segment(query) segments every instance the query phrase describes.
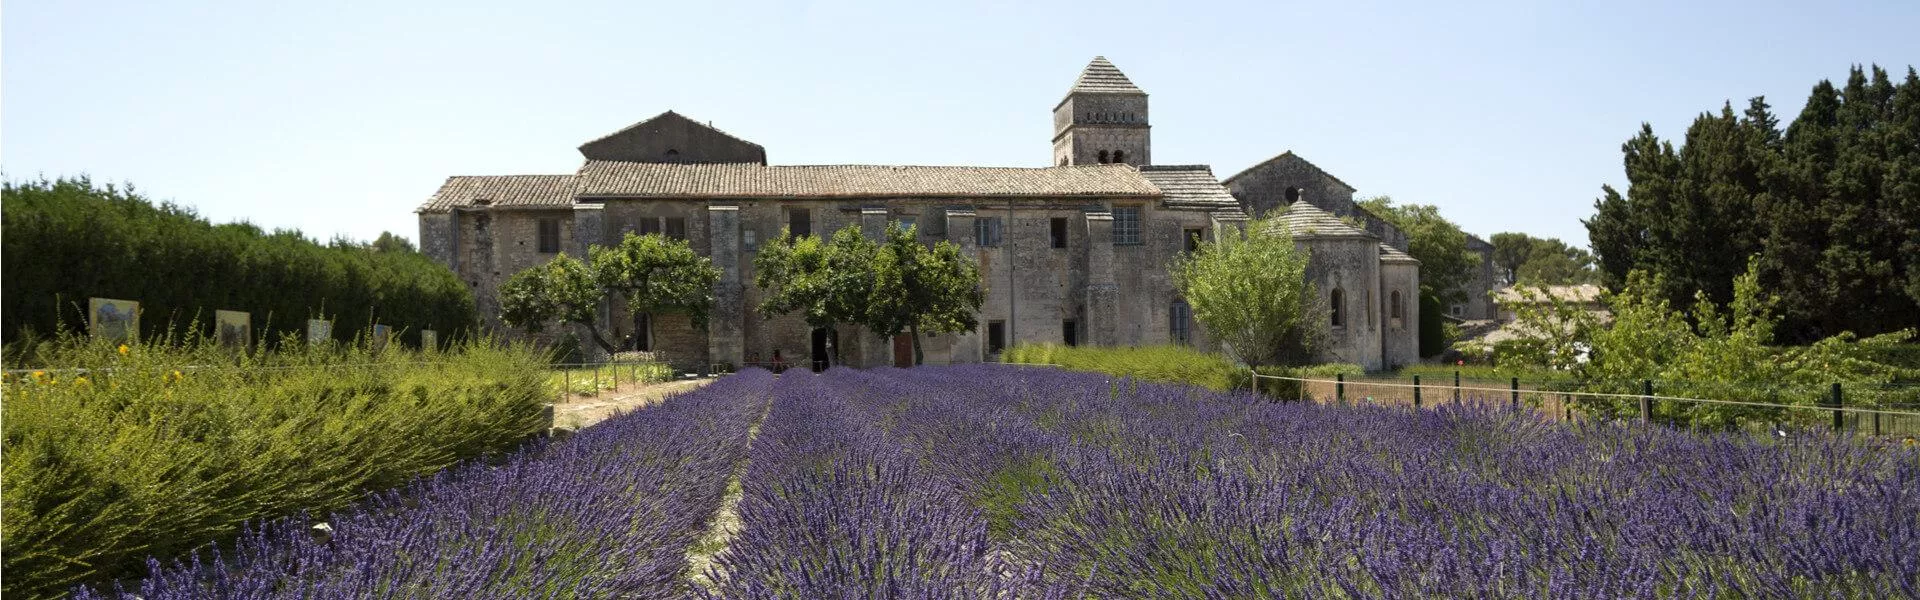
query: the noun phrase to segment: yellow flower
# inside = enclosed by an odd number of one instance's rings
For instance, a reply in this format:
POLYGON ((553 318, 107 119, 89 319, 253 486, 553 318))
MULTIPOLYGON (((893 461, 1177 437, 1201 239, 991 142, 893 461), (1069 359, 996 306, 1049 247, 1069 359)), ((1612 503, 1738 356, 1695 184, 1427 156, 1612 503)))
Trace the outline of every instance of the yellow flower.
POLYGON ((184 375, 181 371, 176 369, 169 372, 164 378, 166 383, 171 383, 185 380, 184 379, 184 375))
POLYGON ((129 346, 125 344, 118 345, 118 354, 125 355, 129 353, 129 346))
POLYGON ((44 379, 46 375, 44 371, 37 371, 32 372, 32 377, 37 380, 44 379))
POLYGON ((84 376, 76 377, 76 378, 73 382, 75 386, 83 386, 89 383, 87 379, 84 376))

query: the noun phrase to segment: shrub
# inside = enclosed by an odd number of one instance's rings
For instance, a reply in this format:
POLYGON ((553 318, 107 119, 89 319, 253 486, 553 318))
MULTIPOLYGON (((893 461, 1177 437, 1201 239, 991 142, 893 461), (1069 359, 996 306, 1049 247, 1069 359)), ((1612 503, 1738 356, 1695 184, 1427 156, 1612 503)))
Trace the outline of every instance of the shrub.
POLYGON ((368 491, 387 489, 468 458, 508 449, 547 426, 543 405, 554 392, 546 383, 543 358, 525 349, 469 342, 435 354, 282 344, 284 352, 240 354, 195 339, 176 349, 153 343, 118 347, 69 339, 37 348, 40 357, 61 368, 10 374, 5 385, 3 475, 4 594, 8 597, 50 597, 78 584, 136 575, 149 555, 167 559, 209 542, 230 538, 245 521, 341 507, 368 491))
POLYGON ((1232 364, 1224 357, 1181 346, 1105 347, 1074 347, 1052 344, 1018 344, 1003 351, 1003 361, 1010 363, 1051 364, 1074 370, 1103 372, 1112 375, 1159 382, 1184 383, 1221 391, 1248 387, 1244 368, 1232 364))
POLYGON ((394 325, 402 343, 417 347, 419 329, 436 329, 444 341, 458 338, 477 321, 472 293, 451 271, 422 254, 340 241, 325 247, 289 229, 268 233, 246 222, 213 225, 189 209, 170 204, 155 205, 129 189, 96 186, 84 178, 4 183, 0 217, 6 235, 0 241, 0 277, 7 285, 0 317, 0 332, 10 337, 28 327, 44 332, 86 328, 85 306, 90 296, 140 301, 145 335, 163 335, 173 324, 198 320, 210 330, 212 310, 227 309, 251 312, 256 332, 304 331, 306 318, 331 318, 340 340, 375 322, 394 325))

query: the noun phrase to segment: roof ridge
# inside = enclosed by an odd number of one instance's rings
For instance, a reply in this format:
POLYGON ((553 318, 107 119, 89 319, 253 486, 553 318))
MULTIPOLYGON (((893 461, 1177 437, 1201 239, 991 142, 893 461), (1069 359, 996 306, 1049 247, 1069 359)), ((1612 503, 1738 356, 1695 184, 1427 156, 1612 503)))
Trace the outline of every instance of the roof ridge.
POLYGON ((764 146, 729 133, 710 124, 701 122, 669 108, 668 110, 649 118, 636 122, 617 130, 581 144, 580 148, 623 134, 640 126, 670 116, 677 117, 712 131, 724 137, 764 150, 764 146))
POLYGON ((1289 156, 1296 158, 1309 167, 1331 179, 1335 182, 1353 191, 1359 191, 1357 188, 1345 182, 1325 169, 1320 167, 1289 149, 1277 155, 1248 167, 1224 180, 1223 183, 1230 182, 1247 175, 1253 171, 1289 156))
POLYGON ((1096 56, 1082 71, 1069 91, 1068 96, 1083 93, 1114 94, 1132 94, 1145 95, 1145 92, 1138 87, 1104 56, 1096 56))

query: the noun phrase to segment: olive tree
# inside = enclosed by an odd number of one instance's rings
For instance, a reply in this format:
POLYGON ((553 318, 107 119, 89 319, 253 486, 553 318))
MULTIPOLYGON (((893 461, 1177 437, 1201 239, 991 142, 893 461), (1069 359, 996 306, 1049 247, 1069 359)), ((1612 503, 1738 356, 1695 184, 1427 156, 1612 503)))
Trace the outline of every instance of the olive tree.
POLYGON ((1177 260, 1173 270, 1176 286, 1191 308, 1194 319, 1234 357, 1252 366, 1305 362, 1318 340, 1309 303, 1316 294, 1304 276, 1310 252, 1295 245, 1289 233, 1279 223, 1265 219, 1250 222, 1244 235, 1221 235, 1217 241, 1201 244, 1197 250, 1177 260))

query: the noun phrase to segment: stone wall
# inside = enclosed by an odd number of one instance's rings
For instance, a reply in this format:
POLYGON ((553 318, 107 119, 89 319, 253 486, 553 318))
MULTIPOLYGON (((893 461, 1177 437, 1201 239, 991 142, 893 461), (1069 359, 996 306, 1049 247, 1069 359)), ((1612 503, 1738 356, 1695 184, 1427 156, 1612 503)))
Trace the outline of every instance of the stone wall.
POLYGON ((1382 369, 1382 329, 1377 299, 1381 297, 1381 281, 1378 242, 1370 238, 1348 237, 1314 238, 1297 238, 1296 243, 1311 252, 1305 276, 1313 286, 1320 313, 1314 316, 1328 333, 1326 343, 1317 356, 1318 362, 1340 362, 1358 364, 1370 371, 1382 369), (1331 302, 1335 289, 1343 296, 1344 326, 1332 326, 1331 302))
POLYGON ((1099 164, 1099 152, 1118 150, 1125 152, 1123 163, 1137 165, 1152 164, 1148 104, 1146 95, 1116 94, 1075 94, 1063 101, 1054 111, 1055 132, 1052 165, 1083 164, 1099 164))
POLYGON ((657 163, 749 163, 766 164, 765 150, 759 146, 722 133, 705 125, 669 111, 662 115, 603 138, 589 142, 579 148, 586 159, 657 163))
POLYGON ((1383 316, 1382 358, 1384 370, 1414 364, 1419 361, 1418 346, 1419 316, 1419 286, 1418 263, 1406 262, 1382 262, 1381 267, 1381 286, 1383 295, 1380 312, 1383 316), (1396 324, 1391 314, 1392 294, 1398 292, 1401 303, 1401 317, 1396 324))

